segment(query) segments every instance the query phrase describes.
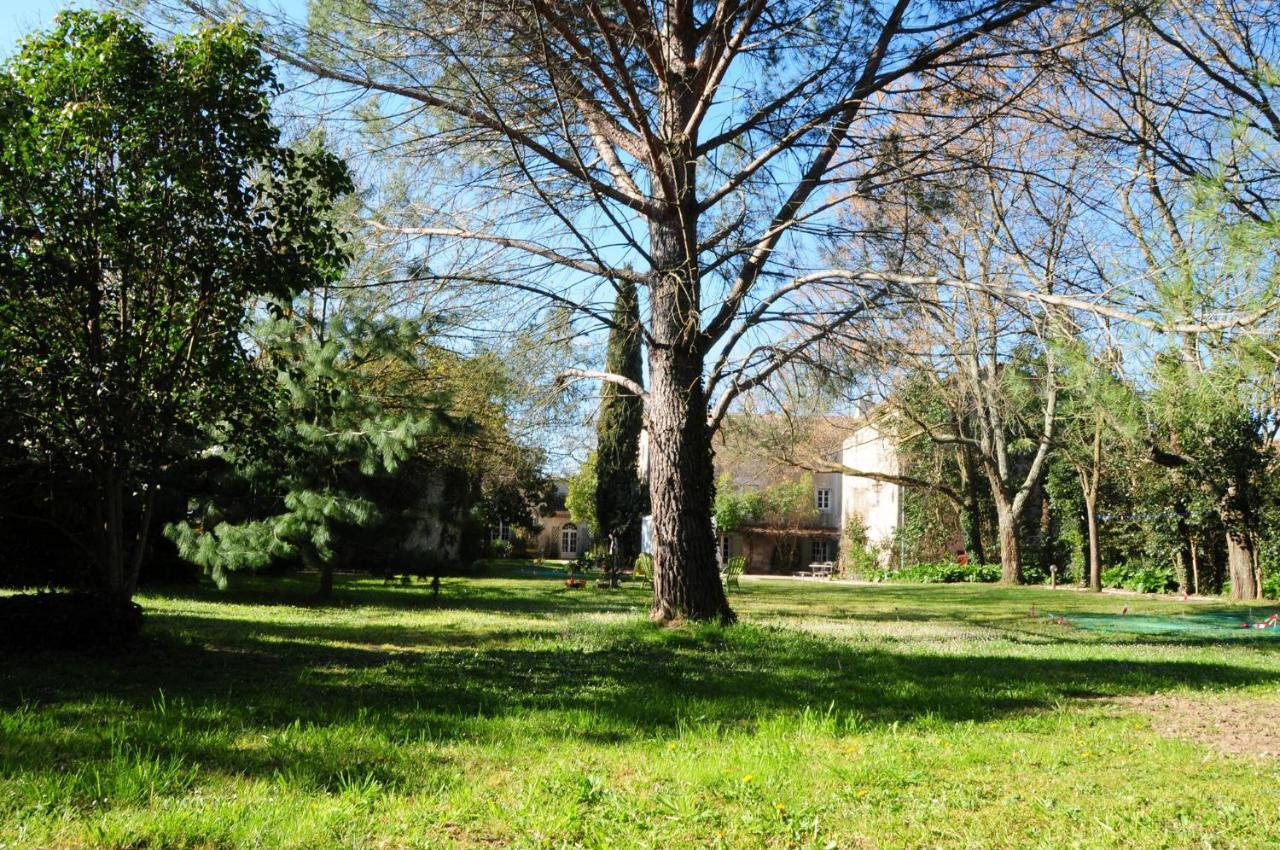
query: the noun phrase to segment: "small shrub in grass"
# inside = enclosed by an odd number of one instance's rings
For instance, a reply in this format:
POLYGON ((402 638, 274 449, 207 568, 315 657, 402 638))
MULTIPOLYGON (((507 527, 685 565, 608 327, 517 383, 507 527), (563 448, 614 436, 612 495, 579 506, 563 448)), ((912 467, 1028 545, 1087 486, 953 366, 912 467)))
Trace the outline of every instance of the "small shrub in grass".
POLYGON ((1274 572, 1263 577, 1262 585, 1263 595, 1270 599, 1280 599, 1280 572, 1274 572))
POLYGON ((642 553, 636 558, 633 569, 634 576, 638 578, 651 578, 653 574, 653 559, 651 555, 647 553, 642 553))
POLYGON ((1100 578, 1103 586, 1113 588, 1121 588, 1127 575, 1128 566, 1124 564, 1118 564, 1107 567, 1102 570, 1100 578))
POLYGON ((1001 568, 997 565, 985 564, 963 564, 948 562, 928 562, 911 565, 900 569, 887 568, 871 571, 870 578, 876 581, 892 581, 914 583, 989 583, 999 581, 1001 568))
POLYGON ((577 569, 585 571, 596 569, 607 569, 612 556, 609 551, 608 546, 603 543, 598 543, 590 549, 580 554, 576 560, 577 569))
POLYGON ((1138 562, 1113 565, 1103 570, 1101 577, 1102 583, 1105 587, 1120 588, 1143 593, 1160 593, 1176 588, 1176 583, 1172 566, 1155 566, 1138 562))
POLYGON ((1002 573, 1000 565, 996 564, 970 564, 965 567, 966 571, 966 577, 964 581, 978 583, 994 583, 1000 580, 1002 573))

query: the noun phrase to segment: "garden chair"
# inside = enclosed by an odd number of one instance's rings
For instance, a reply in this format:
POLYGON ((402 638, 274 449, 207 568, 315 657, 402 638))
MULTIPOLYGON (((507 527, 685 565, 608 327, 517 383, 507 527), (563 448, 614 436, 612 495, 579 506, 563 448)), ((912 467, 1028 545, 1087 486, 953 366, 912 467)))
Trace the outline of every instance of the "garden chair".
POLYGON ((723 585, 727 590, 731 588, 736 589, 739 587, 739 583, 738 578, 745 569, 746 559, 741 556, 735 556, 727 560, 724 564, 720 573, 723 585))

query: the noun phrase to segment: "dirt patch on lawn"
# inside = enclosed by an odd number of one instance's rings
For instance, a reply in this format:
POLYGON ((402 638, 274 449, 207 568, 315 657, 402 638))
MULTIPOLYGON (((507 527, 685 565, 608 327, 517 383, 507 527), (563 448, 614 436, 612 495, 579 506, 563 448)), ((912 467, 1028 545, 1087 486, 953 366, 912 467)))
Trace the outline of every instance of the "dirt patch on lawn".
POLYGON ((1150 695, 1116 698, 1108 702, 1144 715, 1151 720, 1153 728, 1160 733, 1193 741, 1212 747, 1226 754, 1280 760, 1280 694, 1260 697, 1154 694, 1150 695))

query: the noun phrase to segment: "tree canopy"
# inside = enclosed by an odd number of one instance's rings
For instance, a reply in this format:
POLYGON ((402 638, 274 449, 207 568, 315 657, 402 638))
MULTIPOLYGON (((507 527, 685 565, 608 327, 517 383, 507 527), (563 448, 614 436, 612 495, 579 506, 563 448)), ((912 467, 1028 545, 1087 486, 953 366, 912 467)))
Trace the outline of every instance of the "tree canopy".
POLYGON ((97 584, 110 595, 127 598, 134 590, 160 471, 176 455, 175 441, 203 422, 234 419, 247 368, 241 333, 257 298, 282 301, 339 273, 346 259, 343 237, 328 212, 335 199, 352 188, 345 167, 331 156, 284 146, 269 105, 278 84, 250 29, 238 24, 206 27, 163 43, 121 16, 71 11, 60 15, 52 30, 29 37, 0 73, 0 333, 3 344, 0 379, 7 405, 17 413, 4 440, 81 484, 90 509, 97 584))

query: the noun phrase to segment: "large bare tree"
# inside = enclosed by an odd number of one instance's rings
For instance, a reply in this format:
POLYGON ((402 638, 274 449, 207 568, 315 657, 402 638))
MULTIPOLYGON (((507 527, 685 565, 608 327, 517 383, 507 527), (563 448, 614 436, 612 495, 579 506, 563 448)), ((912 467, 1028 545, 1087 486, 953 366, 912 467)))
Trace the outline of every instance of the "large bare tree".
MULTIPOLYGON (((581 316, 607 326, 610 283, 629 279, 643 287, 650 390, 645 393, 655 548, 654 619, 734 619, 717 576, 711 513, 713 491, 711 435, 735 398, 858 319, 897 283, 811 273, 821 259, 812 242, 832 224, 831 210, 868 186, 895 179, 895 162, 880 155, 895 113, 927 71, 1034 53, 1052 41, 1079 38, 1074 27, 1040 31, 1035 18, 1052 0, 904 0, 834 4, 819 0, 623 0, 470 2, 349 0, 314 6, 306 24, 248 10, 262 19, 276 56, 320 82, 328 105, 347 92, 360 101, 359 116, 379 128, 387 152, 416 158, 434 185, 392 220, 378 222, 387 232, 429 241, 431 255, 451 253, 449 272, 457 281, 491 283, 571 307, 581 316)), ((235 13, 239 4, 186 0, 186 10, 213 17, 235 13)), ((948 108, 977 122, 993 107, 956 98, 948 108)), ((578 372, 575 377, 605 378, 640 392, 622 377, 578 372)))

